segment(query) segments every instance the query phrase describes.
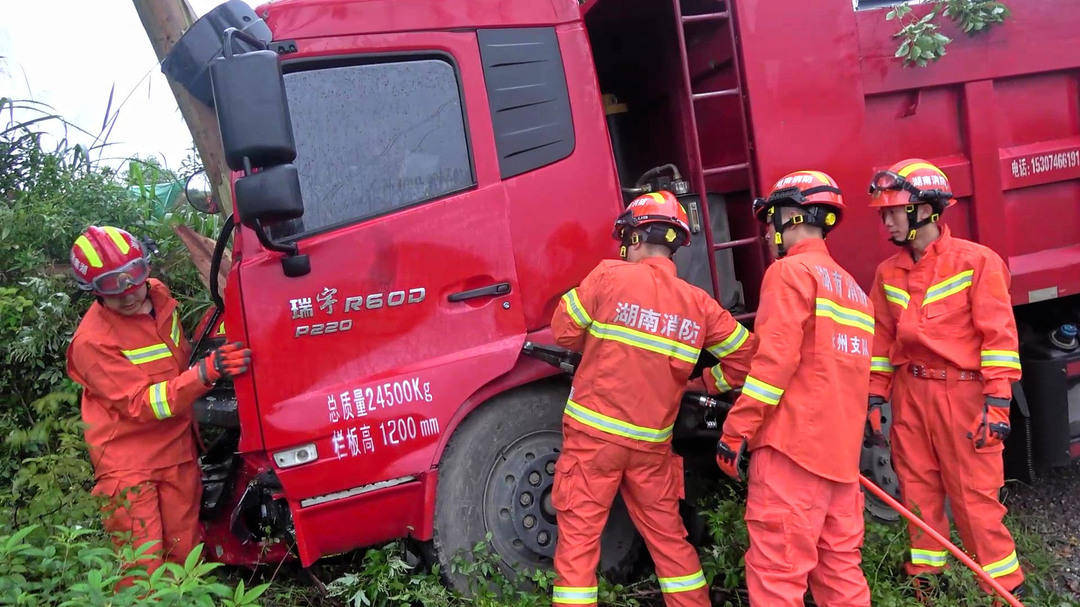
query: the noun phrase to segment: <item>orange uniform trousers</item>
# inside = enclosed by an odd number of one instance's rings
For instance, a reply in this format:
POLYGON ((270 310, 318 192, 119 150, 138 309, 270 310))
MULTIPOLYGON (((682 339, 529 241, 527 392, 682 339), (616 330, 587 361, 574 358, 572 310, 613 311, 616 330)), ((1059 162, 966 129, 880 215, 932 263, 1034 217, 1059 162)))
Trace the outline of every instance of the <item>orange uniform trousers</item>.
POLYGON ((96 484, 93 494, 109 498, 105 507, 105 530, 111 534, 115 545, 119 548, 126 544, 138 548, 149 542, 153 543, 152 549, 137 562, 151 572, 165 562, 182 563, 192 549, 201 542, 202 530, 198 519, 202 493, 201 470, 194 460, 159 469, 102 477, 96 484))
POLYGON ((556 579, 552 601, 554 605, 596 605, 597 587, 596 571, 600 556, 600 538, 616 493, 621 492, 632 521, 644 539, 654 562, 665 604, 670 607, 709 607, 708 584, 702 572, 697 553, 685 538, 687 534, 679 513, 679 499, 684 498, 684 482, 681 458, 672 453, 642 451, 607 442, 565 426, 564 445, 557 463, 552 502, 557 512, 559 537, 555 558, 556 579))
MULTIPOLYGON (((986 571, 1008 589, 1014 588, 1024 580, 1011 535, 1002 521, 1006 510, 997 496, 1004 482, 1002 453, 1003 445, 977 450, 966 434, 972 430, 972 423, 982 411, 985 399, 982 382, 955 379, 957 369, 949 369, 950 379, 941 380, 917 378, 905 367, 896 368, 892 392, 893 423, 891 433, 894 466, 905 505, 945 537, 949 537, 949 523, 945 509, 945 497, 949 498, 953 517, 964 547, 986 571)), ((906 567, 910 575, 940 573, 948 555, 944 547, 913 526, 909 526, 911 560, 906 567)))
POLYGON ((750 538, 750 547, 745 556, 747 582, 751 605, 755 607, 803 607, 808 583, 816 603, 821 607, 869 607, 871 594, 860 566, 864 527, 863 514, 863 495, 857 482, 843 483, 826 479, 807 471, 781 452, 768 446, 753 450, 750 462, 747 504, 745 518, 750 538))

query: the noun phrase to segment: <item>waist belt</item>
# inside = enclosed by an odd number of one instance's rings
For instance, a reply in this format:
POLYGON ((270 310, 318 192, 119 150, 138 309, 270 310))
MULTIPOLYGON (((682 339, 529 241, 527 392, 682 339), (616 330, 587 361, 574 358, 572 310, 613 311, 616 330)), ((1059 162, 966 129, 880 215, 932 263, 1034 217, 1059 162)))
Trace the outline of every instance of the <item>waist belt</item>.
POLYGON ((908 370, 914 377, 925 379, 943 380, 952 379, 962 381, 981 381, 983 378, 980 372, 952 368, 946 369, 937 369, 928 367, 918 364, 910 364, 906 366, 908 370))

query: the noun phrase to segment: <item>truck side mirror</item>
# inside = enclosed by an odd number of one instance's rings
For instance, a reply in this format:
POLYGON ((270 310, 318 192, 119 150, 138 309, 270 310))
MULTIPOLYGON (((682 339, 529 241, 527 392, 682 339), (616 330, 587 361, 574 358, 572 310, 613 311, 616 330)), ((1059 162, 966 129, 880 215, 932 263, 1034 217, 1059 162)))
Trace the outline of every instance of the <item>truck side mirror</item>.
POLYGON ((220 207, 215 197, 212 185, 205 170, 201 169, 187 177, 185 184, 185 198, 191 206, 200 212, 210 214, 215 214, 220 211, 220 207))
POLYGON ((210 70, 216 110, 227 165, 234 171, 244 170, 246 161, 252 166, 265 166, 290 162, 295 159, 296 151, 283 81, 277 54, 269 50, 260 50, 233 55, 229 38, 222 57, 213 61, 210 70))
POLYGON ((233 53, 233 39, 240 39, 251 45, 261 45, 260 41, 244 32, 231 28, 225 31, 223 55, 212 63, 210 72, 216 112, 227 164, 232 170, 245 172, 235 183, 236 204, 241 223, 253 229, 266 249, 287 253, 281 262, 286 276, 301 276, 311 271, 308 256, 299 254, 297 244, 276 242, 268 233, 266 224, 301 217, 304 210, 296 167, 291 163, 296 153, 282 75, 276 53, 264 49, 237 54, 233 53))
POLYGON ((297 170, 294 164, 289 163, 268 167, 240 178, 235 183, 235 199, 241 223, 253 229, 264 247, 268 249, 284 252, 288 255, 281 260, 285 276, 302 276, 311 271, 308 256, 299 254, 296 243, 285 244, 274 241, 270 236, 266 224, 298 218, 303 215, 303 207, 297 170))

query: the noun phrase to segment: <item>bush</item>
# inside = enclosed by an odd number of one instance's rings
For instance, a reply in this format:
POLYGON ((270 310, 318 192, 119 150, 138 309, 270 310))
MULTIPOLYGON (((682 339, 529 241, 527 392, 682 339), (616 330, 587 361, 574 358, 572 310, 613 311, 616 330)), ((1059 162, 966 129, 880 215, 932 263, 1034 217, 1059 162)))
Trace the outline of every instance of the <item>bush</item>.
MULTIPOLYGON (((0 126, 0 249, 9 253, 0 269, 0 438, 0 506, 17 514, 15 522, 70 523, 85 512, 68 508, 77 497, 69 488, 87 489, 91 478, 81 437, 77 388, 65 375, 66 348, 79 319, 93 300, 76 288, 68 267, 70 244, 90 224, 114 224, 156 242, 161 253, 152 262, 154 274, 166 281, 178 299, 207 305, 207 298, 185 248, 170 226, 189 219, 193 212, 185 207, 156 215, 147 189, 140 197, 131 195, 129 186, 178 178, 152 161, 132 160, 125 176, 90 162, 88 152, 77 146, 46 151, 41 144, 42 133, 33 130, 42 122, 28 121, 0 126), (47 514, 60 516, 58 520, 32 518, 47 514), (49 492, 50 487, 64 494, 61 501, 49 492), (43 505, 30 506, 35 499, 43 505)), ((6 108, 39 110, 41 120, 63 120, 48 114, 38 104, 0 99, 0 112, 6 108)), ((184 305, 186 325, 191 328, 202 309, 184 305)), ((214 231, 217 220, 201 221, 202 230, 214 231)))
POLYGON ((184 207, 164 211, 155 207, 146 189, 133 196, 128 186, 176 179, 176 175, 149 161, 133 159, 124 175, 91 162, 89 150, 62 142, 55 150, 44 149, 38 126, 45 121, 63 121, 38 103, 0 98, 0 113, 14 117, 14 110, 39 112, 37 119, 0 124, 0 249, 6 252, 0 271, 0 555, 0 604, 39 605, 254 605, 266 586, 246 590, 241 582, 234 588, 216 581, 212 572, 220 565, 201 562, 201 547, 183 565, 167 564, 148 576, 136 569, 126 573, 122 565, 137 556, 133 553, 117 554, 100 526, 100 502, 89 494, 94 479, 83 439, 77 386, 65 376, 65 351, 79 319, 93 300, 77 290, 68 268, 69 247, 89 224, 115 225, 156 242, 160 252, 152 261, 154 275, 164 280, 184 304, 186 326, 190 329, 208 301, 195 270, 172 226, 181 221, 198 226, 205 235, 217 231, 218 218, 192 220, 194 212, 184 207), (126 574, 137 577, 133 587, 114 593, 114 584, 126 574))
POLYGON ((140 568, 124 568, 124 562, 135 562, 144 551, 127 548, 118 554, 99 532, 83 528, 32 525, 21 529, 13 534, 0 536, 0 561, 6 565, 0 576, 0 603, 42 607, 50 606, 65 607, 102 606, 119 607, 151 605, 246 607, 255 605, 268 584, 245 590, 242 580, 232 589, 208 575, 221 565, 201 562, 201 545, 191 552, 183 564, 166 563, 151 574, 140 568), (132 581, 130 585, 118 589, 118 584, 126 578, 132 581))

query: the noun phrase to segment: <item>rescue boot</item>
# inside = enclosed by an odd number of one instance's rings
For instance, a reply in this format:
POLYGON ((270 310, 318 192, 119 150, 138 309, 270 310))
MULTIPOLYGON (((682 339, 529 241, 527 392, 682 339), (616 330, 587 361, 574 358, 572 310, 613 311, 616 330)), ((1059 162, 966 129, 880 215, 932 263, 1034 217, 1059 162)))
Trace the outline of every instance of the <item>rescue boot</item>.
POLYGON ((915 599, 920 605, 928 606, 932 606, 936 604, 935 598, 944 593, 943 578, 938 575, 922 574, 911 577, 911 582, 912 592, 915 599))
MULTIPOLYGON (((1026 594, 1026 589, 1025 584, 1021 583, 1009 592, 1017 599, 1022 599, 1026 594)), ((994 596, 993 607, 1004 607, 1006 604, 1001 597, 994 596)))

